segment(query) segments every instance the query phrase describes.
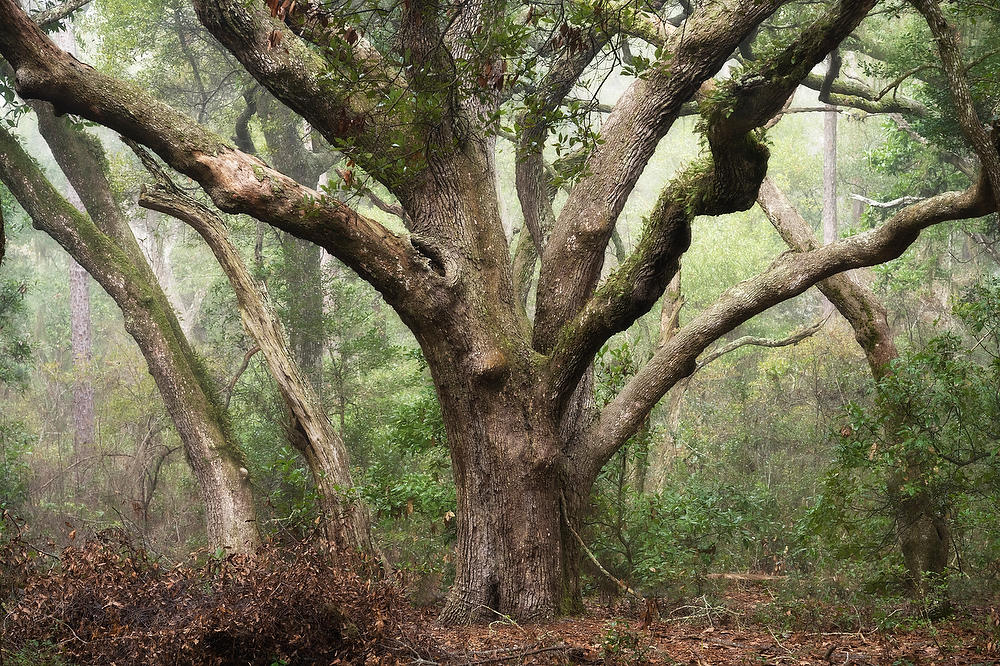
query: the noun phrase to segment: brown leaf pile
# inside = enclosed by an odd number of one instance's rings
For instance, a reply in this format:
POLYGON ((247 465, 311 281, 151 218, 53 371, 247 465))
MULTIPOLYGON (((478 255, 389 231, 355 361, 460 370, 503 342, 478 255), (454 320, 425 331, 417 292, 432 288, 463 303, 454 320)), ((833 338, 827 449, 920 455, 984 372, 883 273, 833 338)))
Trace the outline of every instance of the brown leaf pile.
POLYGON ((404 621, 409 607, 400 591, 390 582, 359 574, 357 569, 335 566, 329 557, 310 545, 266 546, 254 557, 209 558, 205 563, 164 568, 118 533, 105 534, 83 546, 64 549, 59 568, 31 575, 16 599, 5 604, 9 614, 2 628, 4 649, 11 653, 35 640, 58 645, 61 653, 76 664, 227 664, 392 663, 428 652, 428 639, 410 636, 404 621))

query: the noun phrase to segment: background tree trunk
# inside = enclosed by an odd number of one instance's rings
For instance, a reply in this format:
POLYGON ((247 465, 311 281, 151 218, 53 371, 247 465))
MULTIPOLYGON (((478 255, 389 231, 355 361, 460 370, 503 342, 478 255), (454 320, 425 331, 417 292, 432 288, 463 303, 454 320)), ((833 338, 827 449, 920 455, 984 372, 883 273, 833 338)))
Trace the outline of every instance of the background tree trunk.
MULTIPOLYGON (((823 187, 822 228, 823 244, 829 244, 834 242, 838 239, 837 164, 837 133, 838 113, 834 107, 828 105, 829 111, 823 113, 823 187)), ((836 306, 829 301, 824 308, 824 314, 829 314, 836 306)))
POLYGON ((89 283, 90 277, 84 268, 70 257, 69 273, 71 342, 73 361, 73 418, 74 440, 73 453, 74 475, 78 491, 86 485, 92 463, 86 460, 95 453, 96 438, 94 392, 90 377, 93 356, 89 283))
MULTIPOLYGON (((908 495, 902 489, 907 478, 919 478, 922 470, 907 464, 905 468, 898 471, 887 481, 887 489, 894 509, 897 535, 912 591, 920 596, 926 593, 926 574, 939 575, 943 573, 948 561, 950 545, 950 530, 947 516, 936 509, 930 497, 923 493, 908 495)), ((869 287, 870 270, 858 270, 836 275, 819 282, 817 286, 850 324, 869 364, 873 378, 877 382, 891 372, 891 363, 900 357, 887 320, 887 310, 869 287)), ((799 252, 809 251, 816 245, 811 229, 780 190, 768 179, 764 179, 758 201, 788 246, 799 252)))
MULTIPOLYGON (((96 436, 94 392, 90 379, 92 358, 92 342, 89 274, 71 256, 69 268, 71 345, 73 358, 73 421, 74 435, 73 454, 74 478, 78 491, 86 484, 90 464, 85 461, 95 451, 96 436)), ((66 51, 75 55, 77 51, 76 39, 73 30, 70 26, 53 36, 53 41, 66 51)), ((67 192, 67 199, 77 210, 84 211, 83 203, 71 183, 67 192)))
POLYGON ((327 544, 342 553, 371 551, 370 528, 365 508, 348 495, 353 487, 346 447, 327 417, 317 393, 306 379, 287 348, 281 324, 272 306, 265 285, 253 279, 237 250, 229 240, 223 222, 214 213, 183 194, 155 164, 150 156, 139 150, 141 157, 160 182, 155 189, 144 191, 140 198, 140 205, 175 216, 195 229, 212 250, 236 295, 244 327, 260 349, 291 415, 293 429, 288 439, 305 458, 318 491, 327 544))
MULTIPOLYGON (((283 321, 288 334, 289 346, 293 357, 314 390, 321 396, 323 388, 324 314, 323 306, 322 247, 287 233, 280 233, 281 260, 280 277, 285 286, 285 309, 283 321)), ((313 139, 302 120, 270 95, 263 95, 256 105, 268 151, 277 168, 300 183, 315 185, 334 162, 331 152, 324 146, 314 153, 313 139)))
POLYGON ((75 133, 46 106, 39 114, 39 125, 56 158, 93 218, 86 217, 59 195, 13 137, 5 131, 0 132, 0 178, 31 217, 34 225, 49 234, 96 279, 123 311, 125 327, 140 348, 183 443, 205 505, 208 542, 211 547, 251 553, 259 544, 256 513, 238 446, 231 442, 225 415, 207 375, 184 336, 172 310, 119 211, 105 179, 99 143, 90 136, 75 133))

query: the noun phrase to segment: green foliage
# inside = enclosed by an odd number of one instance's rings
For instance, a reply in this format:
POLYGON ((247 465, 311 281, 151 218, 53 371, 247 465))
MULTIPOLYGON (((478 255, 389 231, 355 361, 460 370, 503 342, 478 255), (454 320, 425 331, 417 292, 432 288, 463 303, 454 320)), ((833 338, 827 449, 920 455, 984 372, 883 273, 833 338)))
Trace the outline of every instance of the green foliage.
POLYGON ((60 655, 58 647, 48 642, 38 641, 29 641, 14 653, 3 652, 3 662, 12 666, 69 666, 71 662, 67 661, 60 655))
POLYGON ((439 405, 432 387, 424 383, 412 398, 399 401, 372 443, 370 463, 362 480, 362 496, 375 515, 378 534, 391 561, 420 587, 436 588, 420 592, 429 601, 433 600, 441 586, 454 574, 450 551, 456 535, 456 497, 439 405))
POLYGON ((24 335, 22 317, 24 313, 23 303, 27 288, 25 283, 0 279, 0 384, 22 384, 26 379, 31 351, 30 347, 24 335))
POLYGON ((953 527, 959 569, 973 559, 976 571, 990 575, 984 563, 998 558, 997 499, 1000 495, 1000 431, 997 426, 1000 415, 1000 366, 995 328, 1000 319, 1000 282, 989 280, 972 287, 954 312, 967 324, 974 341, 972 349, 955 334, 942 334, 893 363, 890 372, 873 389, 871 407, 852 402, 846 408, 834 465, 827 474, 823 495, 809 516, 809 523, 836 556, 848 558, 883 558, 883 567, 895 567, 896 559, 892 529, 893 509, 900 501, 919 496, 934 515, 947 516, 953 527), (888 480, 899 477, 898 489, 890 493, 888 480))
POLYGON ((27 457, 31 452, 31 438, 21 423, 0 417, 0 511, 9 510, 15 511, 28 497, 29 466, 27 457))
POLYGON ((758 564, 763 567, 777 568, 787 554, 789 545, 774 494, 762 486, 743 488, 721 483, 700 474, 691 474, 677 488, 654 494, 641 494, 630 491, 624 497, 624 511, 606 496, 597 495, 591 532, 594 536, 591 543, 592 550, 605 567, 645 594, 678 595, 700 591, 702 577, 711 570, 745 566, 758 549, 758 564))
MULTIPOLYGON (((804 509, 808 490, 799 486, 810 481, 791 469, 800 463, 792 450, 797 440, 809 434, 800 412, 789 412, 784 403, 792 396, 784 385, 796 383, 802 365, 783 356, 769 354, 748 369, 736 354, 712 365, 727 381, 714 387, 719 419, 727 428, 714 424, 703 431, 687 431, 682 436, 688 449, 688 458, 675 460, 668 468, 661 486, 650 488, 649 469, 663 467, 666 462, 652 458, 667 453, 657 445, 664 432, 654 424, 640 432, 603 469, 592 495, 586 535, 591 550, 606 569, 644 594, 680 596, 702 591, 705 574, 714 571, 759 571, 771 574, 801 565, 807 543, 793 516, 804 509), (756 414, 760 420, 733 419, 733 414, 756 414), (746 382, 756 372, 759 384, 746 382)), ((615 393, 634 372, 642 353, 635 344, 624 343, 601 351, 595 379, 598 403, 615 393)), ((700 411, 700 418, 716 417, 705 404, 700 411)), ((603 585, 603 574, 593 571, 594 584, 603 585)), ((838 370, 833 358, 829 369, 838 370)))
POLYGON ((633 631, 629 627, 627 622, 613 620, 606 624, 604 635, 601 640, 601 646, 604 658, 604 663, 608 665, 635 665, 649 663, 650 653, 649 639, 641 634, 633 631))

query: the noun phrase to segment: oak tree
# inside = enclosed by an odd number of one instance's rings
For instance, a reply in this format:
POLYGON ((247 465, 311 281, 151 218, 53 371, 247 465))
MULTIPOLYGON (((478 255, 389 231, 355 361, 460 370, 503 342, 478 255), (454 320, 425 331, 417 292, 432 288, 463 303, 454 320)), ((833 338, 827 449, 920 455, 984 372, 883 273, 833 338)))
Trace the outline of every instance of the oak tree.
MULTIPOLYGON (((54 46, 13 0, 0 0, 0 52, 14 70, 16 90, 23 98, 49 100, 58 111, 95 121, 150 149, 175 170, 197 182, 221 211, 244 214, 326 249, 376 288, 414 334, 428 362, 444 416, 458 499, 457 573, 442 620, 462 622, 504 614, 522 621, 580 607, 579 552, 573 533, 599 469, 642 425, 659 398, 694 369, 698 356, 714 341, 761 312, 840 272, 896 258, 930 224, 994 212, 1000 195, 996 129, 980 122, 965 77, 957 34, 935 0, 915 1, 935 35, 963 131, 984 168, 968 189, 929 197, 902 210, 877 228, 832 243, 783 254, 761 273, 731 288, 669 337, 615 396, 598 410, 593 400, 591 366, 598 349, 654 306, 680 267, 695 217, 749 209, 755 202, 769 162, 763 129, 802 83, 816 83, 814 71, 874 9, 876 0, 844 0, 816 5, 775 0, 667 3, 605 0, 551 3, 426 0, 331 2, 279 0, 191 0, 201 23, 258 82, 350 160, 345 182, 363 175, 383 185, 398 202, 406 230, 395 231, 234 145, 129 82, 102 74, 54 46), (605 267, 605 254, 627 200, 660 141, 680 116, 697 112, 705 153, 665 182, 638 241, 617 267, 605 267), (501 134, 516 145, 515 182, 526 229, 516 244, 504 228, 497 192, 496 140, 501 134), (635 77, 599 122, 591 122, 600 105, 578 99, 583 80, 620 62, 635 77), (557 163, 549 164, 547 148, 568 126, 581 129, 557 163), (767 23, 777 11, 786 18, 780 31, 767 23), (569 188, 564 200, 553 197, 557 184, 569 188)), ((855 89, 833 77, 820 78, 821 100, 832 104, 855 89)), ((899 107, 899 102, 859 97, 865 104, 899 107)))

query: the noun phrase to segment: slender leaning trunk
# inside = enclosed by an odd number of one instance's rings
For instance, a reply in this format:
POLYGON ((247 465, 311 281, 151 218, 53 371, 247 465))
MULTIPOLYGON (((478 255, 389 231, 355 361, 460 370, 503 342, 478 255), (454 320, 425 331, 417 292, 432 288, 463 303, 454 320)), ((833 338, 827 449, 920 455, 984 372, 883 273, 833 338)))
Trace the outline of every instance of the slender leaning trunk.
POLYGON ((70 133, 60 119, 39 113, 40 123, 58 161, 94 218, 86 216, 59 195, 10 133, 0 130, 0 178, 31 217, 34 225, 55 239, 107 292, 123 312, 125 328, 138 345, 180 436, 205 506, 208 542, 211 547, 251 553, 259 544, 255 507, 238 446, 230 438, 226 418, 203 367, 186 339, 172 309, 128 227, 121 218, 95 155, 99 146, 80 144, 88 139, 70 133))
POLYGON ((86 270, 71 258, 69 267, 71 340, 74 373, 73 388, 74 462, 76 466, 75 477, 78 491, 86 484, 87 470, 91 465, 85 461, 92 453, 96 440, 96 423, 94 404, 94 389, 90 380, 92 357, 92 343, 90 293, 90 278, 86 270))
POLYGON ((265 285, 253 278, 237 250, 229 240, 223 221, 211 211, 182 194, 161 172, 159 186, 140 194, 140 205, 169 214, 185 222, 199 233, 213 252, 235 293, 244 328, 259 347, 291 415, 290 442, 305 458, 317 488, 327 544, 335 550, 344 553, 371 551, 370 527, 366 510, 346 495, 353 487, 346 447, 328 419, 318 395, 295 362, 286 344, 283 329, 272 305, 265 285))

